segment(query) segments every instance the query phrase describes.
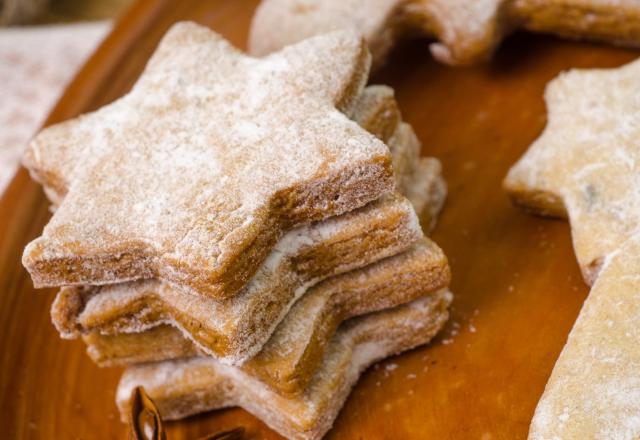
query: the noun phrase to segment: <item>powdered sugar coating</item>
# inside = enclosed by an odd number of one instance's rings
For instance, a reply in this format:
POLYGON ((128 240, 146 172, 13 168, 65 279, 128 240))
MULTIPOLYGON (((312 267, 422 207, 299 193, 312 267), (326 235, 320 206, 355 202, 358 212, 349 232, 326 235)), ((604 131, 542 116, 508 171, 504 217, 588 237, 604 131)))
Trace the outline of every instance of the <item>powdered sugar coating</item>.
POLYGON ((55 181, 64 199, 41 236, 26 248, 23 260, 37 285, 102 284, 157 276, 210 296, 231 297, 255 270, 284 229, 348 211, 369 202, 393 188, 387 146, 339 112, 348 108, 365 83, 368 56, 361 40, 351 32, 340 32, 307 40, 263 59, 248 58, 210 30, 191 23, 180 23, 169 31, 130 94, 95 112, 46 129, 34 139, 24 160, 36 178, 55 181))
POLYGON ((416 161, 415 172, 417 179, 407 186, 407 196, 421 217, 421 224, 426 233, 433 230, 437 224, 438 218, 446 200, 448 190, 446 182, 442 177, 441 171, 442 167, 440 161, 434 158, 423 157, 416 161))
POLYGON ((252 25, 250 48, 254 53, 265 54, 307 37, 339 29, 354 29, 361 33, 370 45, 374 66, 380 66, 396 42, 406 36, 424 35, 437 38, 439 41, 430 45, 431 54, 440 62, 456 65, 466 65, 486 61, 503 38, 517 26, 536 31, 549 32, 568 37, 600 40, 637 47, 640 43, 640 4, 635 0, 377 0, 263 0, 257 10, 252 25))
POLYGON ((545 96, 549 114, 547 126, 542 134, 509 172, 505 180, 505 187, 516 201, 543 214, 568 216, 571 223, 574 249, 585 279, 590 285, 595 281, 602 262, 607 255, 620 247, 639 227, 637 214, 640 210, 640 154, 638 146, 640 135, 640 60, 617 69, 573 70, 561 75, 549 84, 545 96))
MULTIPOLYGON (((374 203, 360 210, 291 232, 281 241, 247 286, 236 297, 223 301, 186 294, 168 284, 153 280, 109 286, 92 292, 75 319, 81 328, 109 332, 139 332, 164 323, 170 323, 179 328, 204 351, 226 363, 240 364, 259 350, 296 300, 312 285, 329 276, 349 271, 408 249, 423 235, 412 207, 407 200, 397 196, 374 203), (307 253, 313 256, 315 248, 330 250, 330 243, 356 239, 361 240, 384 231, 385 224, 390 218, 393 229, 387 232, 392 239, 377 247, 367 248, 367 243, 358 246, 353 242, 351 256, 343 252, 320 268, 317 261, 308 267, 296 261, 307 253)), ((60 294, 73 297, 74 292, 60 294)))
MULTIPOLYGON (((173 286, 155 281, 139 282, 105 288, 91 292, 64 289, 55 300, 52 310, 53 322, 64 337, 75 337, 79 332, 98 331, 105 334, 116 332, 141 332, 164 323, 175 325, 204 352, 223 358, 225 362, 239 363, 258 350, 295 301, 312 285, 328 276, 352 270, 407 249, 422 236, 417 216, 407 201, 397 195, 376 201, 359 210, 291 231, 280 240, 252 279, 236 298, 224 302, 195 298, 176 290, 173 286)), ((436 159, 419 158, 420 144, 410 126, 402 122, 391 88, 383 86, 368 86, 356 100, 350 116, 363 127, 389 142, 398 189, 403 192, 411 189, 413 205, 417 207, 428 206, 433 221, 446 196, 439 189, 445 185, 436 159), (438 165, 425 168, 415 165, 433 161, 438 165)), ((101 363, 112 362, 94 353, 101 363)))
POLYGON ((549 112, 549 120, 544 132, 508 174, 504 184, 516 202, 544 215, 568 216, 571 224, 575 252, 586 281, 593 286, 539 402, 530 430, 530 438, 537 440, 554 438, 579 439, 587 438, 632 439, 640 437, 640 384, 637 373, 640 366, 640 352, 637 347, 639 319, 638 298, 640 287, 639 268, 640 242, 638 225, 640 173, 637 143, 640 136, 640 81, 640 60, 616 69, 574 70, 563 74, 549 84, 545 95, 549 112))
MULTIPOLYGON (((333 277, 311 288, 296 302, 258 353, 242 365, 243 369, 282 395, 299 394, 305 389, 322 360, 323 354, 338 325, 346 319, 406 303, 446 287, 450 280, 450 271, 444 254, 434 243, 426 238, 410 250, 398 255, 381 260, 364 268, 333 277)), ((141 333, 102 335, 92 332, 84 337, 90 356, 101 365, 116 366, 196 356, 204 354, 197 346, 185 340, 180 331, 170 326, 158 326, 141 333)))
POLYGON ((308 0, 269 0, 261 2, 257 9, 252 22, 249 43, 250 52, 257 55, 267 54, 287 45, 315 35, 343 29, 352 29, 362 34, 368 42, 375 61, 383 57, 395 38, 391 35, 386 35, 385 25, 395 16, 402 1, 396 0, 344 0, 340 1, 330 0, 326 1, 308 0))
POLYGON ((195 358, 179 361, 169 361, 129 368, 124 374, 117 391, 116 400, 123 416, 128 413, 128 401, 134 386, 143 386, 157 405, 164 418, 174 419, 209 410, 234 405, 241 406, 260 418, 271 427, 288 438, 305 439, 319 439, 329 430, 350 391, 365 368, 380 359, 428 342, 442 326, 448 317, 447 307, 452 298, 450 293, 443 291, 408 304, 351 320, 342 326, 329 345, 321 367, 302 396, 286 398, 272 391, 258 380, 236 367, 226 366, 210 358, 195 358))
POLYGON ((409 3, 407 15, 418 15, 424 17, 424 29, 429 33, 435 34, 440 41, 431 45, 430 50, 433 57, 443 63, 455 65, 466 65, 485 61, 491 56, 494 49, 508 29, 506 21, 506 8, 512 0, 423 0, 409 3))
POLYGON ((249 360, 243 368, 255 375, 281 393, 298 393, 305 389, 310 375, 316 370, 315 360, 321 358, 327 343, 338 324, 346 319, 406 303, 448 286, 450 279, 450 272, 446 258, 440 249, 429 239, 425 238, 410 250, 357 271, 333 278, 312 289, 294 305, 258 354, 249 360))
POLYGON ((380 65, 397 40, 419 32, 436 37, 441 41, 431 45, 430 49, 435 58, 449 64, 468 64, 485 59, 498 41, 501 28, 502 9, 508 0, 376 0, 373 4, 368 0, 263 0, 255 13, 250 36, 250 50, 257 54, 269 53, 293 42, 315 35, 339 29, 353 29, 361 33, 368 42, 374 58, 374 65, 380 65))
POLYGON ((544 440, 553 438, 570 439, 603 439, 632 440, 640 437, 640 353, 638 346, 640 332, 640 236, 635 235, 617 251, 607 257, 600 273, 584 305, 559 358, 536 410, 531 426, 529 438, 533 440, 544 440))
POLYGON ((640 3, 635 0, 513 0, 510 10, 514 22, 527 29, 537 32, 549 32, 563 37, 607 42, 623 46, 636 47, 640 46, 640 3))
MULTIPOLYGON (((209 328, 211 319, 227 322, 251 322, 251 324, 219 326, 226 335, 235 327, 252 329, 252 335, 238 334, 243 342, 255 340, 256 334, 261 335, 266 330, 255 324, 268 322, 269 334, 280 319, 281 323, 257 356, 249 361, 249 369, 254 364, 262 364, 252 369, 258 374, 267 372, 272 359, 276 361, 271 367, 283 370, 279 374, 283 379, 286 369, 304 367, 309 361, 300 362, 300 356, 315 358, 315 352, 323 349, 317 342, 333 333, 331 321, 336 323, 347 317, 378 309, 387 304, 396 304, 425 293, 448 282, 449 272, 446 258, 435 244, 427 240, 411 250, 342 276, 333 278, 307 291, 307 282, 298 288, 291 301, 284 306, 278 319, 257 319, 266 312, 260 295, 243 299, 247 304, 238 317, 231 319, 219 303, 204 302, 202 308, 205 319, 199 322, 199 333, 209 328), (311 304, 322 304, 317 317, 311 304), (291 330, 292 322, 298 322, 302 327, 298 330, 291 330), (316 342, 314 347, 306 350, 310 337, 316 342), (292 303, 305 292, 304 296, 287 312, 292 303), (319 331, 327 333, 321 337, 317 336, 319 331), (307 299, 308 295, 317 299, 307 299)), ((165 321, 157 315, 156 301, 162 301, 162 289, 155 290, 151 284, 148 291, 134 285, 125 291, 119 290, 111 295, 108 288, 87 301, 73 301, 74 295, 59 294, 53 308, 54 322, 60 331, 73 331, 79 325, 87 331, 132 332, 127 338, 163 323, 168 322, 182 330, 182 335, 192 341, 196 338, 174 320, 165 321), (114 328, 108 315, 120 313, 124 319, 114 328), (65 311, 69 303, 86 302, 80 308, 65 311), (73 315, 68 323, 61 319, 69 314, 73 315), (138 301, 147 306, 139 310, 138 301), (157 317, 150 322, 149 315, 157 317)), ((183 342, 177 336, 164 336, 170 329, 159 331, 171 347, 149 353, 144 349, 137 353, 128 353, 124 358, 113 358, 112 342, 114 337, 101 338, 97 335, 86 338, 92 358, 102 364, 109 365, 188 356, 194 353, 212 352, 201 347, 202 341, 196 343, 197 349, 183 342)), ((316 226, 344 237, 345 227, 336 227, 337 221, 326 221, 316 226)), ((302 247, 315 246, 305 234, 295 234, 295 241, 306 244, 302 247)), ((275 291, 256 291, 270 297, 286 293, 288 288, 284 287, 275 291)), ((441 176, 432 176, 429 172, 416 176, 416 180, 437 181, 441 176)), ((354 218, 365 224, 370 222, 369 216, 362 212, 354 212, 354 218)), ((420 231, 416 216, 410 215, 409 230, 420 231)), ((144 347, 153 345, 145 342, 142 334, 133 346, 144 347)), ((316 244, 336 240, 329 235, 324 235, 316 244)), ((287 253, 279 253, 281 263, 287 267, 287 253)), ((269 276, 276 277, 282 273, 276 270, 269 276)), ((422 196, 430 195, 433 191, 425 191, 422 196)), ((369 260, 358 259, 362 265, 369 260)), ((272 287, 274 283, 267 283, 264 287, 272 287)), ((180 303, 174 301, 173 307, 180 303)))

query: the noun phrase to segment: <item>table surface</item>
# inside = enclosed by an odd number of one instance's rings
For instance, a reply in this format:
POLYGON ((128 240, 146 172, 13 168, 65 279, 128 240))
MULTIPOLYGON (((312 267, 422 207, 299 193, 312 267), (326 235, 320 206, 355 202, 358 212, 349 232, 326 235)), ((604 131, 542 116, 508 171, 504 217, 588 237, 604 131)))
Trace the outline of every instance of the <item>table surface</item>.
MULTIPOLYGON (((558 72, 573 67, 618 66, 636 57, 639 53, 603 45, 575 43, 544 36, 520 34, 508 38, 489 65, 471 68, 453 68, 437 64, 429 57, 426 40, 411 42, 393 52, 387 67, 373 76, 371 82, 393 85, 405 119, 412 124, 424 145, 423 154, 440 158, 449 187, 449 198, 433 237, 450 258, 453 273, 452 290, 456 294, 448 327, 433 344, 378 364, 364 375, 347 402, 328 437, 338 439, 410 438, 415 439, 524 439, 536 404, 587 292, 574 259, 568 225, 563 221, 532 217, 512 207, 500 184, 507 170, 545 126, 544 87, 558 72)), ((124 438, 127 428, 119 422, 113 396, 121 369, 100 369, 90 362, 80 341, 61 341, 50 322, 49 307, 55 291, 35 291, 19 260, 25 244, 39 233, 48 217, 47 203, 39 187, 21 170, 0 202, 0 423, 11 438, 124 438)), ((50 116, 48 123, 60 121, 110 102, 130 89, 163 33, 175 21, 189 19, 208 25, 243 49, 256 0, 187 0, 139 0, 122 16, 114 31, 79 74, 50 116)), ((194 439, 217 430, 242 425, 248 429, 248 438, 280 438, 242 409, 232 408, 169 424, 169 439, 194 439)))
POLYGON ((117 16, 125 10, 132 2, 132 0, 50 0, 45 11, 35 19, 35 24, 67 23, 71 22, 101 20, 110 19, 117 16))

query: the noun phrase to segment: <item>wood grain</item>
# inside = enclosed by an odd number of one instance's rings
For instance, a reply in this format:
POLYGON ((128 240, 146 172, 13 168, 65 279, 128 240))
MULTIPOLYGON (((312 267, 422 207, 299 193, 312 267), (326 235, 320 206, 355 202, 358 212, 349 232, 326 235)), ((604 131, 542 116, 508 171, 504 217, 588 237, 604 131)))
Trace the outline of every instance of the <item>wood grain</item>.
POLYGON ((48 8, 34 21, 38 24, 65 23, 83 21, 102 20, 111 19, 118 16, 123 11, 133 2, 130 0, 50 0, 48 8))
MULTIPOLYGON (((449 185, 449 199, 434 237, 449 256, 454 276, 452 289, 456 295, 451 322, 435 344, 387 361, 367 371, 352 395, 328 437, 336 439, 524 439, 535 405, 586 294, 571 247, 567 223, 531 217, 513 208, 499 185, 508 168, 540 133, 546 121, 542 94, 546 82, 563 70, 571 67, 616 66, 633 59, 639 53, 605 46, 564 41, 521 33, 508 39, 490 65, 474 68, 452 68, 436 64, 429 58, 426 41, 413 42, 395 51, 387 67, 371 80, 395 87, 405 119, 412 123, 424 144, 424 153, 441 158, 449 185)), ((9 438, 79 438, 106 439, 126 437, 126 427, 118 421, 113 396, 120 371, 95 367, 86 356, 81 342, 60 340, 48 318, 53 291, 34 291, 20 261, 23 246, 38 234, 47 218, 47 205, 39 188, 20 171, 0 203, 0 421, 9 438)), ((122 95, 131 87, 164 31, 175 21, 191 18, 218 31, 240 47, 244 47, 248 26, 256 1, 170 0, 142 0, 135 3, 65 93, 47 123, 53 123, 96 108, 122 95)), ((252 438, 279 438, 242 409, 227 409, 169 425, 169 440, 190 439, 243 424, 252 438)))

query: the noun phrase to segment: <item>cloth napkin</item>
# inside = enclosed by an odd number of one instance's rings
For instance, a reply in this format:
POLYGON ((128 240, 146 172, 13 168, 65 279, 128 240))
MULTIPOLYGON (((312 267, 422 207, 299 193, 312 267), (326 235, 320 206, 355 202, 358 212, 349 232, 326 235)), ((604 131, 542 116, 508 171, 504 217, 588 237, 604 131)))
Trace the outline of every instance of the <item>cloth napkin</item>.
POLYGON ((111 27, 111 22, 95 22, 82 24, 47 26, 5 28, 0 30, 0 197, 19 166, 19 160, 25 146, 41 125, 63 91, 66 85, 106 35, 111 27))

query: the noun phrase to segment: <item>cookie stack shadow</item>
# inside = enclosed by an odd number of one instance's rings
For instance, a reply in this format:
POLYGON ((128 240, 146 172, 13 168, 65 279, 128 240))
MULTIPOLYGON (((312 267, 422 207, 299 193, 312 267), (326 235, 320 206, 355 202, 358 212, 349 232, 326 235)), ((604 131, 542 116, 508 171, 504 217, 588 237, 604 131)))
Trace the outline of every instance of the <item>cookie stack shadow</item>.
MULTIPOLYGON (((216 267, 216 290, 189 276, 188 265, 171 253, 170 270, 153 270, 149 257, 135 252, 110 254, 110 259, 96 251, 92 260, 58 262, 82 245, 82 236, 75 241, 59 236, 74 233, 67 210, 57 211, 42 237, 26 249, 24 261, 38 285, 62 286, 52 306, 52 321, 64 338, 83 338, 89 355, 99 366, 127 366, 119 385, 116 400, 124 420, 129 413, 130 397, 134 387, 143 386, 166 420, 179 419, 197 413, 235 405, 245 408, 278 432, 290 438, 319 438, 328 431, 361 372, 374 362, 429 342, 448 319, 450 269, 443 251, 422 232, 431 230, 447 195, 438 160, 420 157, 421 146, 411 126, 403 122, 391 88, 383 86, 363 86, 367 76, 367 51, 359 40, 337 33, 300 43, 300 53, 309 53, 309 45, 338 48, 354 67, 348 73, 351 86, 342 88, 347 95, 333 99, 348 125, 353 122, 389 148, 394 178, 385 184, 369 184, 362 169, 363 158, 346 158, 339 175, 327 180, 336 190, 313 193, 313 211, 293 210, 296 220, 271 229, 272 234, 231 236, 254 221, 269 222, 269 212, 234 219, 243 208, 214 203, 207 207, 213 220, 233 218, 237 225, 218 247, 234 249, 234 262, 216 267), (47 249, 48 244, 64 242, 72 252, 47 249), (355 59, 365 53, 365 62, 355 59)), ((24 160, 32 175, 43 184, 55 206, 84 193, 73 189, 73 178, 57 179, 40 146, 53 144, 73 129, 74 121, 49 128, 36 138, 24 160)), ((178 50, 193 45, 238 56, 216 34, 192 24, 178 24, 170 31, 142 76, 158 80, 151 74, 178 50)), ((258 179, 270 182, 273 164, 256 162, 258 179)), ((294 66, 296 47, 285 49, 284 58, 294 66)), ((155 209, 160 224, 165 211, 155 209)), ((88 117, 105 116, 105 108, 88 117)), ((334 169, 321 163, 319 169, 334 169)), ((92 238, 92 247, 102 246, 92 238)), ((238 189, 250 193, 251 186, 238 189)), ((128 105, 125 97, 118 105, 128 105)))

